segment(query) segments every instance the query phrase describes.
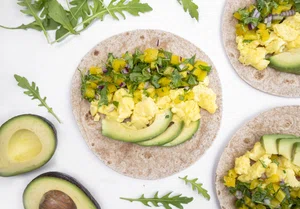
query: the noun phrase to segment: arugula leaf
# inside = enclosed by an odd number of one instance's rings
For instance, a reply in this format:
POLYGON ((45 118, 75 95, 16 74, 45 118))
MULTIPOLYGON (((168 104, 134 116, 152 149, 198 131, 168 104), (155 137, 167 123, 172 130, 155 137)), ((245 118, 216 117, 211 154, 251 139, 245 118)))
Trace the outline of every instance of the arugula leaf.
POLYGON ((198 194, 202 194, 207 200, 210 200, 210 195, 209 195, 207 190, 202 187, 203 184, 201 183, 197 183, 198 178, 192 179, 190 179, 189 181, 188 176, 184 176, 186 177, 181 178, 183 177, 178 177, 183 180, 184 180, 186 184, 190 183, 192 187, 192 190, 197 190, 198 192, 198 194))
POLYGON ((69 2, 72 7, 69 9, 71 14, 72 18, 71 20, 75 20, 77 24, 79 18, 86 19, 87 17, 87 16, 91 14, 90 9, 88 2, 88 0, 73 0, 69 2))
MULTIPOLYGON (((140 3, 140 0, 131 0, 127 2, 126 0, 120 0, 118 3, 117 0, 111 0, 110 4, 106 7, 104 5, 102 1, 103 0, 93 0, 93 5, 91 8, 91 15, 88 16, 73 28, 76 29, 81 25, 87 26, 97 19, 103 20, 105 15, 109 14, 114 17, 116 17, 116 14, 119 14, 125 18, 125 16, 123 12, 127 12, 131 14, 131 15, 138 16, 140 12, 143 13, 152 11, 152 8, 146 3, 140 3)), ((70 32, 66 33, 66 34, 52 42, 53 43, 59 42, 60 41, 72 33, 70 32)))
POLYGON ((49 12, 48 15, 55 21, 59 23, 66 29, 73 34, 78 34, 74 29, 72 24, 71 23, 69 19, 66 10, 56 1, 58 0, 49 0, 48 4, 48 8, 49 12))
POLYGON ((187 12, 188 11, 191 17, 197 19, 195 20, 199 21, 199 16, 197 3, 196 5, 193 1, 194 0, 178 0, 178 1, 183 7, 185 12, 187 12))
POLYGON ((32 82, 31 86, 29 82, 26 78, 15 74, 14 76, 20 87, 27 90, 23 93, 27 95, 30 97, 32 97, 32 100, 38 99, 41 103, 37 106, 43 106, 47 108, 48 112, 54 116, 58 121, 59 123, 63 123, 61 121, 55 113, 54 113, 52 108, 47 105, 46 101, 46 97, 43 98, 40 96, 39 89, 36 85, 35 82, 32 82))
POLYGON ((182 204, 187 204, 193 201, 193 198, 191 197, 186 197, 181 195, 178 195, 170 197, 170 196, 172 192, 168 193, 165 195, 161 197, 158 197, 158 192, 156 192, 153 198, 145 198, 144 194, 139 198, 135 199, 129 198, 120 197, 120 199, 125 200, 132 202, 137 201, 142 203, 146 206, 150 207, 149 203, 152 203, 154 207, 160 207, 161 205, 166 209, 172 209, 170 205, 172 205, 180 209, 184 209, 183 208, 182 204))
MULTIPOLYGON (((41 31, 43 31, 44 34, 49 44, 50 41, 49 40, 48 34, 43 24, 42 20, 39 15, 41 8, 39 7, 37 7, 37 3, 36 5, 34 1, 33 4, 31 0, 19 0, 18 4, 23 7, 25 7, 25 9, 23 10, 21 10, 21 12, 27 15, 34 17, 35 20, 33 25, 33 23, 27 25, 28 27, 32 29, 36 29, 36 27, 39 27, 41 31), (34 27, 32 26, 35 25, 34 27)), ((17 29, 25 29, 26 26, 23 25, 23 27, 17 29)))

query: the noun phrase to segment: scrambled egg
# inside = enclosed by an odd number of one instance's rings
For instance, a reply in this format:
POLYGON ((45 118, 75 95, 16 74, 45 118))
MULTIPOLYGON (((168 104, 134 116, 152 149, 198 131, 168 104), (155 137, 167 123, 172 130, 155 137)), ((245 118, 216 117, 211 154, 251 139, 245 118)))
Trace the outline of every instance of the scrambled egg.
POLYGON ((189 91, 192 92, 193 98, 185 99, 186 90, 182 88, 170 90, 170 94, 162 97, 153 98, 143 95, 140 102, 135 103, 133 98, 126 89, 122 88, 116 91, 112 99, 113 101, 118 103, 118 105, 109 104, 108 106, 104 105, 98 108, 98 100, 91 102, 90 111, 95 121, 99 121, 100 117, 99 113, 104 114, 108 117, 123 123, 125 119, 132 119, 126 124, 136 129, 141 129, 147 127, 154 120, 156 113, 170 108, 174 115, 174 120, 183 120, 186 125, 188 125, 192 122, 199 120, 201 118, 200 111, 200 107, 211 113, 215 113, 217 109, 216 100, 216 95, 212 89, 208 88, 209 82, 208 78, 207 78, 189 91), (182 97, 182 100, 178 99, 182 97))
POLYGON ((236 157, 234 171, 239 175, 237 179, 242 182, 247 182, 249 183, 257 179, 262 178, 267 178, 267 180, 274 181, 276 178, 278 181, 283 180, 287 184, 292 187, 300 187, 300 183, 296 177, 300 172, 300 167, 296 166, 289 160, 282 156, 272 155, 266 154, 266 153, 260 142, 257 142, 252 150, 237 158, 236 157), (251 159, 254 162, 251 166, 251 159))
POLYGON ((273 31, 270 32, 270 36, 268 39, 263 41, 260 37, 259 30, 256 33, 257 38, 250 42, 246 40, 243 35, 237 36, 236 40, 238 47, 237 47, 240 53, 239 61, 245 65, 250 65, 254 67, 259 70, 263 70, 268 66, 269 62, 266 58, 266 55, 271 54, 276 54, 295 48, 300 48, 300 14, 297 13, 293 16, 287 17, 282 23, 278 24, 272 24, 273 31))

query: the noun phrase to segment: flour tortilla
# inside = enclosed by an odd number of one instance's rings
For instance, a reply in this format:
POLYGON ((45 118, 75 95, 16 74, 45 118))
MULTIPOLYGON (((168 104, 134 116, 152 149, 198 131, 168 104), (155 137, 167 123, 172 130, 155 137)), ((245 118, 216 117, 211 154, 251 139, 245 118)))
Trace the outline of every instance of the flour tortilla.
POLYGON ((87 69, 92 66, 103 66, 110 51, 116 56, 120 56, 127 51, 133 52, 137 48, 143 50, 150 47, 155 48, 162 48, 184 57, 190 57, 196 54, 197 59, 201 59, 213 66, 210 76, 210 86, 217 95, 217 104, 219 108, 215 114, 210 114, 206 111, 202 109, 201 127, 193 139, 181 145, 172 148, 158 147, 144 147, 133 144, 113 140, 101 135, 101 122, 94 122, 89 112, 89 103, 83 99, 80 92, 81 80, 79 71, 76 69, 73 79, 71 97, 74 115, 84 139, 90 148, 97 156, 101 161, 114 170, 127 176, 143 179, 157 179, 169 176, 186 168, 195 162, 205 151, 212 143, 215 138, 220 125, 222 109, 222 104, 221 85, 217 72, 210 59, 201 50, 191 43, 177 36, 170 33, 156 30, 137 30, 114 36, 101 42, 86 55, 78 66, 79 69, 87 69), (156 46, 159 39, 159 47, 156 46))
POLYGON ((254 68, 250 66, 245 66, 239 62, 238 58, 240 54, 237 48, 236 40, 235 25, 237 24, 237 20, 233 17, 233 13, 237 11, 239 8, 243 8, 255 3, 255 0, 227 0, 224 11, 222 30, 223 36, 223 42, 225 50, 230 61, 232 65, 240 77, 250 85, 255 88, 261 91, 271 94, 279 96, 288 97, 300 97, 300 75, 296 75, 277 71, 269 67, 265 70, 259 71, 254 68))
POLYGON ((227 174, 228 170, 232 169, 236 158, 246 153, 246 151, 251 150, 256 142, 259 141, 261 136, 267 134, 280 134, 278 133, 287 134, 300 135, 300 106, 286 106, 282 107, 275 108, 261 114, 250 121, 237 131, 232 138, 222 154, 216 170, 216 190, 219 201, 222 209, 236 209, 234 202, 235 201, 235 197, 229 193, 228 188, 225 187, 223 183, 223 177, 227 174))

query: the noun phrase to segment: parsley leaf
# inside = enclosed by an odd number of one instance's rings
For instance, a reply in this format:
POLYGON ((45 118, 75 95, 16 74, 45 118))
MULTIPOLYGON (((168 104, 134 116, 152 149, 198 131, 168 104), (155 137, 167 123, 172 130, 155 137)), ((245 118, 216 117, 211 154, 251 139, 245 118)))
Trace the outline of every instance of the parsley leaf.
POLYGON ((104 84, 104 86, 100 91, 100 99, 98 105, 98 106, 107 105, 108 105, 108 96, 107 98, 108 91, 107 84, 104 84))
POLYGON ((187 12, 188 11, 191 17, 194 18, 198 21, 199 21, 199 15, 197 3, 196 5, 193 1, 194 0, 178 0, 178 2, 182 5, 185 12, 187 12))

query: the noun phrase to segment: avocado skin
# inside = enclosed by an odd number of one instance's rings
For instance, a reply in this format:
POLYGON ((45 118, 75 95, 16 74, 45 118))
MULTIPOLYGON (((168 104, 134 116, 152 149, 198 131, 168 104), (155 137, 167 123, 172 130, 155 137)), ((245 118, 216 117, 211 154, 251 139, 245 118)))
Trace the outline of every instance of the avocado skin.
POLYGON ((89 198, 93 203, 97 209, 102 209, 96 200, 86 188, 74 178, 64 173, 58 172, 56 172, 52 171, 54 172, 48 172, 40 175, 33 179, 27 186, 24 191, 23 196, 23 202, 25 206, 25 200, 24 195, 27 188, 32 182, 40 178, 45 177, 50 177, 62 179, 69 182, 70 183, 76 186, 84 192, 89 198))
MULTIPOLYGON (((45 161, 46 162, 39 166, 34 168, 34 170, 36 170, 42 167, 48 163, 51 159, 55 152, 56 151, 58 142, 57 137, 57 131, 53 123, 47 119, 41 116, 33 114, 22 114, 11 118, 5 122, 5 123, 0 126, 0 129, 13 120, 17 119, 18 117, 27 116, 35 117, 40 119, 49 125, 49 126, 52 130, 54 134, 54 137, 55 147, 52 153, 51 152, 51 157, 45 161)), ((18 172, 7 174, 8 175, 2 174, 0 172, 0 176, 5 177, 12 177, 21 174, 27 173, 33 170, 23 170, 18 172)))
POLYGON ((283 67, 277 66, 278 65, 272 63, 271 61, 269 65, 269 66, 274 69, 281 72, 289 73, 293 74, 300 75, 300 65, 299 67, 291 68, 287 67, 283 67))

